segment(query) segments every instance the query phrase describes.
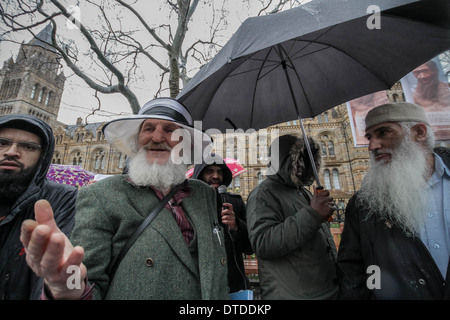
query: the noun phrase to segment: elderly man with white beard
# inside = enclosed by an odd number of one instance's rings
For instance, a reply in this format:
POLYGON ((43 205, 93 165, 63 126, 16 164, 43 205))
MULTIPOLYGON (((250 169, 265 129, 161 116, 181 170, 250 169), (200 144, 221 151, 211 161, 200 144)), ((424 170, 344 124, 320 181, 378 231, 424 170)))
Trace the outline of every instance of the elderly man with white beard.
POLYGON ((371 158, 371 168, 364 178, 360 190, 350 200, 346 208, 344 229, 338 254, 338 276, 341 299, 450 299, 449 271, 450 228, 450 150, 442 147, 433 149, 435 139, 423 109, 418 105, 410 103, 392 103, 375 107, 366 115, 366 136, 369 141, 369 150, 371 158))
POLYGON ((168 98, 159 98, 146 103, 136 116, 112 121, 106 124, 103 129, 106 139, 114 148, 130 157, 128 174, 111 177, 81 189, 77 201, 77 213, 74 230, 69 241, 55 225, 51 208, 48 202, 42 201, 37 203, 35 209, 36 221, 29 220, 23 223, 21 239, 25 248, 27 262, 36 274, 44 278, 45 285, 42 298, 59 299, 98 299, 129 300, 220 299, 228 298, 226 254, 223 244, 223 233, 218 227, 215 190, 203 182, 184 179, 187 165, 193 156, 211 144, 211 138, 192 126, 192 119, 187 109, 178 101, 168 98), (141 224, 161 202, 162 209, 150 223, 143 229, 141 224), (120 253, 129 238, 136 239, 125 254, 120 253), (136 229, 143 230, 139 236, 133 237, 136 229), (117 268, 111 268, 119 258, 121 262, 117 268), (166 194, 169 200, 164 202, 166 194))

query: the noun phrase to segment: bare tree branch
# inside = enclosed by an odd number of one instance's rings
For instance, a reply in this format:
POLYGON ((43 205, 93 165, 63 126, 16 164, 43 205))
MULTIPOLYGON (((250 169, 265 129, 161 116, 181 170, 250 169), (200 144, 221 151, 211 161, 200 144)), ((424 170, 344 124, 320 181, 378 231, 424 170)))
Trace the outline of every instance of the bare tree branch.
MULTIPOLYGON (((180 92, 180 82, 184 85, 189 81, 188 64, 193 72, 200 66, 208 62, 229 37, 219 38, 227 31, 229 14, 226 1, 213 2, 194 0, 165 0, 160 2, 165 14, 169 11, 167 21, 154 23, 139 9, 147 2, 130 0, 86 0, 80 4, 91 14, 98 13, 98 19, 91 21, 75 18, 68 10, 62 0, 17 0, 0 2, 0 18, 2 22, 0 40, 7 40, 17 32, 27 30, 35 37, 33 29, 50 22, 53 26, 50 46, 58 52, 65 64, 95 92, 95 98, 100 99, 98 93, 110 94, 115 93, 123 95, 128 101, 133 113, 137 113, 140 105, 131 85, 141 83, 157 74, 160 80, 157 88, 153 89, 156 97, 169 90, 169 95, 173 97, 180 92), (186 43, 186 36, 189 32, 189 26, 196 18, 195 14, 199 8, 208 10, 209 35, 189 37, 189 43, 186 43), (67 20, 74 22, 77 28, 74 32, 78 32, 83 38, 79 39, 75 37, 65 38, 62 26, 67 20), (135 17, 123 23, 119 16, 135 17), (148 64, 160 71, 148 72, 148 64)), ((252 9, 257 2, 259 14, 268 14, 279 11, 285 7, 299 4, 302 0, 245 0, 252 9)))

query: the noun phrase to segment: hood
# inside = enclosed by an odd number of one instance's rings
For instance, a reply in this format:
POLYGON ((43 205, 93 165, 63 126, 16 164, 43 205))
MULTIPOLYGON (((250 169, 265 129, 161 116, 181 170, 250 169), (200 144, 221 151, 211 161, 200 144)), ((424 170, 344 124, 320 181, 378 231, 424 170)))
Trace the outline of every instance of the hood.
POLYGON ((203 162, 200 164, 195 165, 193 173, 191 178, 200 179, 202 173, 205 168, 210 165, 215 164, 213 165, 217 165, 222 168, 223 174, 223 179, 222 184, 226 186, 230 185, 232 181, 232 172, 224 162, 222 157, 214 153, 211 153, 208 157, 204 157, 203 162))
MULTIPOLYGON (((315 179, 307 149, 303 138, 304 137, 292 134, 288 134, 279 137, 272 142, 269 152, 271 158, 275 156, 278 161, 279 166, 273 165, 276 161, 271 160, 267 173, 268 178, 275 179, 280 179, 284 183, 291 186, 296 187, 300 185, 311 185, 315 179), (301 173, 300 178, 297 174, 297 172, 301 173), (276 150, 278 147, 278 153, 276 150)), ((321 161, 320 146, 310 137, 308 138, 316 167, 318 171, 320 167, 321 161)))
POLYGON ((51 163, 55 145, 53 132, 50 126, 38 118, 26 115, 16 114, 12 115, 0 116, 0 128, 9 127, 31 132, 39 136, 42 142, 42 154, 38 164, 36 170, 32 183, 30 183, 29 190, 33 183, 38 186, 41 187, 46 179, 47 172, 51 163))

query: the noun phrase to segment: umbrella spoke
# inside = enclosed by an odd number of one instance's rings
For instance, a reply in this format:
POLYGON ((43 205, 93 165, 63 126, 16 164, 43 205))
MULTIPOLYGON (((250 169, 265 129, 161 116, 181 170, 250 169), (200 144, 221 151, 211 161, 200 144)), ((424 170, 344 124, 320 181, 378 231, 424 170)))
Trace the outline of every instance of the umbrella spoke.
POLYGON ((373 30, 367 25, 368 19, 367 8, 373 0, 313 0, 306 6, 301 6, 272 15, 247 19, 215 57, 190 80, 177 98, 191 111, 193 119, 203 121, 203 128, 214 128, 224 132, 231 126, 223 119, 232 119, 235 126, 242 129, 259 129, 298 118, 301 112, 301 117, 313 117, 335 106, 367 94, 389 88, 416 67, 450 48, 450 36, 448 29, 450 18, 449 2, 445 0, 420 1, 416 0, 376 0, 380 8, 381 28, 373 30))
POLYGON ((257 76, 257 80, 259 80, 263 77, 269 73, 270 73, 278 67, 282 65, 280 61, 268 61, 272 64, 267 65, 266 61, 263 59, 252 59, 250 58, 246 60, 251 60, 261 62, 262 66, 247 69, 242 71, 236 72, 233 73, 229 75, 229 78, 234 77, 245 74, 252 73, 258 71, 258 74, 261 74, 260 70, 270 68, 269 70, 262 75, 262 77, 257 76))
MULTIPOLYGON (((257 80, 255 81, 252 98, 251 109, 250 123, 253 123, 254 110, 255 106, 256 95, 257 91, 257 87, 259 83, 260 76, 264 66, 265 62, 263 62, 260 69, 259 70, 257 78, 257 80)), ((266 55, 266 59, 269 56, 272 50, 272 48, 270 48, 267 53, 266 55)))

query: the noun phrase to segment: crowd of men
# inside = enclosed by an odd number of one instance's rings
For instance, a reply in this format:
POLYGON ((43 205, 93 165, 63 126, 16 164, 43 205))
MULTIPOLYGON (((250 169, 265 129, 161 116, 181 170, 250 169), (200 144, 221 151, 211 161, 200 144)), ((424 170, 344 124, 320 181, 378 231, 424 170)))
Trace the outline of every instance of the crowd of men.
POLYGON ((277 158, 278 167, 269 166, 267 178, 254 188, 245 203, 239 195, 219 191, 231 183, 233 175, 218 154, 204 152, 211 143, 210 137, 194 128, 191 114, 180 102, 169 98, 157 98, 145 104, 136 116, 109 121, 103 128, 106 139, 117 150, 129 156, 128 171, 79 189, 48 181, 46 176, 54 150, 54 139, 51 128, 39 119, 26 115, 9 115, 0 117, 0 299, 132 299, 228 299, 230 293, 251 289, 242 261, 243 254, 255 254, 258 258, 261 299, 450 299, 449 269, 450 235, 450 149, 434 148, 435 139, 423 108, 411 103, 390 103, 375 107, 364 118, 372 165, 358 190, 346 207, 344 231, 338 252, 331 236, 328 219, 337 210, 329 191, 310 192, 308 187, 314 183, 313 164, 319 169, 321 162, 320 147, 314 140, 291 134, 281 136, 272 142, 269 156, 277 158), (198 150, 205 155, 203 163, 195 166, 193 177, 187 180, 184 175, 198 150), (370 271, 375 266, 380 272, 379 282, 369 286, 370 271), (79 285, 68 286, 74 268, 78 271, 79 285))

